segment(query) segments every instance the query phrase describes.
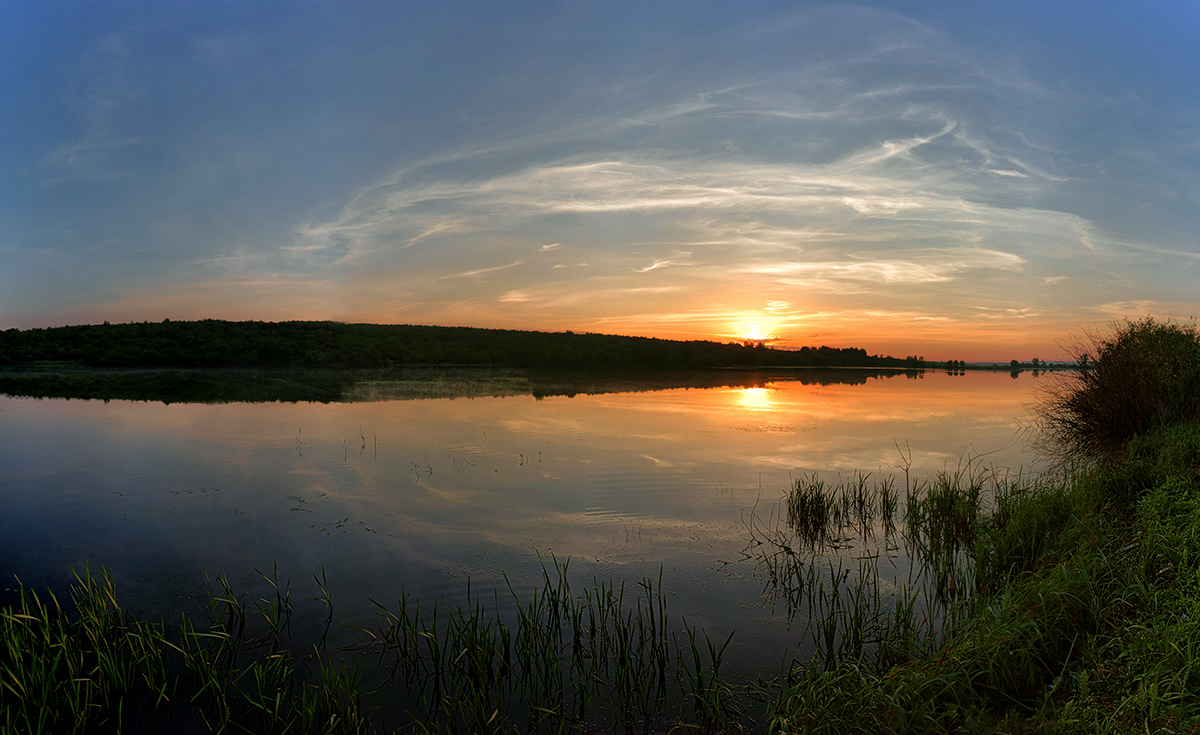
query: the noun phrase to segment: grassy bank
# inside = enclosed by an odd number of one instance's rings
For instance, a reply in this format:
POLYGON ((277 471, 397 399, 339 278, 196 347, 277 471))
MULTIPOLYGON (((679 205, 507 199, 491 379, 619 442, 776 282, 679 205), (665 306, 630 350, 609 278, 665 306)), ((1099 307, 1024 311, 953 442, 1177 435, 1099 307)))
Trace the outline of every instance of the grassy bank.
MULTIPOLYGON (((946 528, 943 550, 930 550, 929 564, 949 570, 934 587, 945 608, 924 619, 897 603, 889 609, 857 603, 840 612, 830 646, 794 674, 774 700, 771 732, 1200 732, 1200 660, 1200 573, 1200 427, 1186 424, 1138 437, 1124 461, 1004 488, 989 501, 991 507, 961 532, 946 528), (844 644, 866 640, 871 646, 844 644)), ((942 493, 971 509, 972 487, 945 485, 942 493)))

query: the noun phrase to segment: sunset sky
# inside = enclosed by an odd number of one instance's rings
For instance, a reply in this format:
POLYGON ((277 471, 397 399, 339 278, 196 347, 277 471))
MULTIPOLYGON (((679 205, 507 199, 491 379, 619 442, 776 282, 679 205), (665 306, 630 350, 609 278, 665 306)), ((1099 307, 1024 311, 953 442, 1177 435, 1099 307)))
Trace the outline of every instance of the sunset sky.
POLYGON ((1068 334, 1122 317, 1200 315, 1200 2, 1163 1, 814 3, 733 1, 417 2, 19 0, 0 4, 0 328, 168 319, 303 319, 584 331, 726 341, 756 333, 784 345, 827 344, 942 360, 1054 359, 1068 334))

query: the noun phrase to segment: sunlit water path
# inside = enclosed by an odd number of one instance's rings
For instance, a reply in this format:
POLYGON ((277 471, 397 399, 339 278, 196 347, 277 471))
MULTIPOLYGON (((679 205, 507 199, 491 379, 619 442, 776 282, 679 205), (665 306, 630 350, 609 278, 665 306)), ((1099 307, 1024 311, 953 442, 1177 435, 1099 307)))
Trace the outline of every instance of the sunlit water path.
POLYGON ((316 591, 311 575, 325 569, 339 622, 370 624, 370 599, 393 602, 404 590, 424 599, 461 597, 470 577, 474 591, 506 590, 505 576, 519 593, 540 581, 543 561, 569 559, 573 579, 662 577, 672 613, 720 638, 737 629, 727 660, 730 673, 771 673, 804 650, 798 631, 763 594, 764 582, 746 556, 748 514, 770 508, 797 477, 814 473, 834 479, 858 472, 895 475, 904 461, 919 478, 986 454, 982 462, 1012 469, 1033 467, 1035 458, 1021 431, 1037 378, 989 372, 954 375, 870 377, 860 384, 813 384, 784 376, 747 388, 697 388, 536 398, 529 396, 333 403, 175 404, 0 397, 0 538, 0 572, 33 585, 65 585, 69 566, 108 566, 126 603, 140 614, 169 617, 199 606, 208 589, 201 571, 227 573, 235 586, 250 591, 263 588, 255 568, 291 581, 300 620, 316 591))

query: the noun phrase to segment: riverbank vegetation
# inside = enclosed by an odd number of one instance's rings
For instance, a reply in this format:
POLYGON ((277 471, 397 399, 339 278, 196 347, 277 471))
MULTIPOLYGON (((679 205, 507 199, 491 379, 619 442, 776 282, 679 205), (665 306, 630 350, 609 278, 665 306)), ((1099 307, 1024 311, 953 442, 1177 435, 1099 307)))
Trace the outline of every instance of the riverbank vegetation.
POLYGON ((56 328, 0 331, 0 365, 28 365, 46 362, 91 367, 161 368, 166 367, 327 367, 360 368, 412 365, 486 365, 527 369, 688 368, 743 366, 768 366, 912 368, 923 366, 923 359, 869 355, 862 348, 806 347, 795 350, 772 349, 759 342, 682 341, 598 334, 403 325, 349 324, 334 322, 235 322, 212 320, 183 322, 166 320, 158 322, 69 326, 56 328))
MULTIPOLYGON (((626 586, 611 582, 572 583, 566 563, 551 562, 535 591, 469 598, 464 605, 402 598, 362 625, 355 653, 290 646, 292 599, 288 585, 268 576, 270 595, 243 597, 218 578, 207 618, 149 622, 125 614, 107 575, 80 573, 69 603, 25 587, 0 613, 0 726, 7 732, 501 732, 1072 733, 1200 732, 1200 462, 1200 425, 1178 388, 1200 368, 1196 331, 1190 325, 1147 321, 1124 323, 1094 344, 1088 377, 1045 397, 1043 432, 1077 450, 1055 472, 1032 478, 986 470, 974 463, 930 478, 854 478, 832 486, 814 477, 800 479, 776 505, 748 513, 745 560, 763 580, 765 601, 781 605, 808 642, 781 671, 764 671, 756 681, 730 681, 721 670, 728 639, 714 639, 670 614, 661 578, 626 586), (1121 439, 1124 411, 1092 412, 1081 392, 1117 390, 1131 373, 1102 364, 1148 336, 1181 360, 1159 373, 1162 354, 1148 351, 1152 390, 1134 395, 1163 409, 1121 439), (1092 452, 1090 435, 1103 437, 1103 453, 1092 452), (907 576, 885 571, 910 559, 907 576)), ((335 604, 314 579, 330 625, 335 604)))
POLYGON ((1117 324, 1111 334, 1085 336, 1072 347, 1076 355, 1074 371, 1055 374, 1042 390, 1039 414, 1043 431, 1068 456, 1080 456, 1100 460, 1121 458, 1124 447, 1135 436, 1175 424, 1200 421, 1200 331, 1195 323, 1163 322, 1148 318, 1117 324))

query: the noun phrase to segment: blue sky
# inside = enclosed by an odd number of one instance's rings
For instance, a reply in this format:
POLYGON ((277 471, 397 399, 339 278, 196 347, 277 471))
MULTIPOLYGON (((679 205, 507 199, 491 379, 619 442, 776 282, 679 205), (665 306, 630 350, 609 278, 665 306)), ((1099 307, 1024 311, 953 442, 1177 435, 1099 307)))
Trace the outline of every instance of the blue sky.
POLYGON ((825 343, 940 359, 1050 358, 1067 335, 1125 316, 1200 316, 1200 5, 1182 2, 902 2, 870 5, 744 2, 10 2, 0 11, 0 328, 171 318, 317 319, 607 332, 726 340, 756 331, 792 345, 825 343))

